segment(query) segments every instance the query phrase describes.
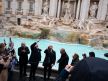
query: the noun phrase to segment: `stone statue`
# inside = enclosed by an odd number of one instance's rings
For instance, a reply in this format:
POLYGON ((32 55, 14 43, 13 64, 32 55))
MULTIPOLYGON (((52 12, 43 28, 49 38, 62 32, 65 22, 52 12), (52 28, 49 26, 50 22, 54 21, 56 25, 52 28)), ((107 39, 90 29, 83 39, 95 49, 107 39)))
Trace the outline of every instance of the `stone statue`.
POLYGON ((98 6, 96 2, 95 2, 91 5, 90 10, 90 17, 91 17, 95 18, 96 16, 96 12, 98 8, 98 6))
POLYGON ((66 19, 70 19, 71 17, 71 12, 70 7, 70 3, 66 3, 66 9, 64 17, 66 19))
POLYGON ((49 7, 48 0, 46 0, 46 1, 43 5, 43 13, 44 15, 48 15, 48 11, 49 7))
POLYGON ((66 3, 66 9, 64 17, 64 22, 68 24, 72 21, 69 21, 72 19, 71 14, 71 12, 70 3, 66 3))

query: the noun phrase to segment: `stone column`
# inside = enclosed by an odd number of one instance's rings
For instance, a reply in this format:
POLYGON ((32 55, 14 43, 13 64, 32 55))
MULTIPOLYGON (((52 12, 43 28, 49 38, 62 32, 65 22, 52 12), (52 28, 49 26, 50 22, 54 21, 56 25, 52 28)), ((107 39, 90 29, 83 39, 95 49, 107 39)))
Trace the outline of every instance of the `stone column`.
POLYGON ((35 15, 41 15, 42 11, 42 2, 44 1, 40 0, 35 0, 35 15))
POLYGON ((28 0, 24 0, 23 2, 22 0, 22 3, 23 15, 27 15, 29 8, 29 4, 28 0))
POLYGON ((35 0, 35 9, 34 7, 35 11, 35 15, 38 15, 38 10, 39 12, 38 8, 39 4, 38 6, 38 1, 41 1, 39 0, 35 0))
POLYGON ((100 0, 98 9, 97 18, 99 20, 105 20, 107 13, 107 11, 108 7, 107 9, 108 4, 108 0, 100 0))
POLYGON ((61 0, 58 1, 58 6, 57 17, 59 18, 60 17, 61 7, 61 0))
POLYGON ((12 14, 16 14, 17 4, 16 0, 13 0, 11 4, 12 8, 12 14))
POLYGON ((38 13, 40 16, 42 13, 42 6, 43 0, 39 0, 39 2, 38 13))
POLYGON ((1 9, 0 14, 1 15, 3 15, 3 1, 1 0, 0 3, 0 11, 1 9))
POLYGON ((78 0, 77 10, 76 15, 76 19, 79 19, 80 10, 81 6, 81 0, 78 0))
POLYGON ((89 7, 90 5, 90 0, 82 0, 81 7, 80 16, 80 20, 84 20, 88 18, 89 7))
POLYGON ((6 0, 2 0, 3 2, 3 14, 5 14, 7 4, 6 0))
POLYGON ((57 6, 58 0, 50 0, 49 12, 49 16, 56 17, 57 13, 57 6))

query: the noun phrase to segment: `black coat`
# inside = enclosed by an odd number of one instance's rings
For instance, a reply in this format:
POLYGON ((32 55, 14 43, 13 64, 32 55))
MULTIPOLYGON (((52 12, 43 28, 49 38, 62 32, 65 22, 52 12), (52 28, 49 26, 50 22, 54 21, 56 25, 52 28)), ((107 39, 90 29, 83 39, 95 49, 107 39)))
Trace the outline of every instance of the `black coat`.
POLYGON ((72 60, 71 65, 74 66, 79 62, 79 59, 74 59, 76 60, 72 60))
POLYGON ((0 64, 0 74, 2 72, 4 65, 2 64, 0 64))
POLYGON ((39 63, 37 62, 41 61, 41 49, 33 47, 37 44, 35 43, 34 42, 31 46, 31 55, 29 61, 30 65, 32 63, 39 63))
POLYGON ((62 69, 64 69, 67 64, 68 64, 69 58, 67 54, 63 54, 62 56, 61 54, 61 58, 58 60, 59 66, 59 71, 58 69, 59 73, 60 73, 62 69))
POLYGON ((44 52, 46 54, 45 57, 43 64, 43 66, 52 65, 50 64, 55 64, 56 58, 56 53, 53 49, 51 53, 47 48, 44 52))
POLYGON ((28 47, 22 48, 24 47, 19 47, 18 50, 19 62, 21 64, 27 64, 28 62, 28 55, 30 52, 28 47), (22 50, 25 50, 27 52, 22 52, 22 50))
POLYGON ((8 48, 8 52, 11 53, 12 56, 15 55, 15 49, 13 48, 8 48))
POLYGON ((107 57, 108 57, 108 53, 105 53, 104 56, 107 57))
MULTIPOLYGON (((71 76, 69 81, 108 81, 108 61, 103 59, 97 58, 87 58, 83 60, 82 60, 78 63, 76 64, 71 73, 71 76)), ((69 73, 65 70, 63 70, 60 74, 60 76, 55 80, 58 81, 65 81, 69 73)))

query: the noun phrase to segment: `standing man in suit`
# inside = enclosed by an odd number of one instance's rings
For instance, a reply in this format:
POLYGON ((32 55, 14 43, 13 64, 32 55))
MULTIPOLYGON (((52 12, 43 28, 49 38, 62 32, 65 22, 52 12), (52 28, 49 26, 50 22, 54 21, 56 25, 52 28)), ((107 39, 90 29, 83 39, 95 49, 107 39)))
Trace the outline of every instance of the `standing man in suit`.
POLYGON ((28 54, 30 53, 29 49, 26 45, 25 43, 21 43, 21 47, 18 48, 19 62, 19 64, 20 68, 19 66, 20 70, 20 77, 22 77, 22 75, 27 76, 26 71, 28 60, 28 54))
POLYGON ((44 51, 45 55, 45 58, 43 63, 44 69, 44 81, 46 81, 46 74, 48 70, 48 79, 49 79, 51 75, 52 67, 55 63, 56 59, 56 53, 53 49, 53 46, 49 45, 51 46, 47 46, 49 47, 44 51))
POLYGON ((30 71, 30 75, 29 78, 30 76, 29 81, 32 79, 32 76, 34 80, 35 79, 35 75, 39 62, 40 60, 41 62, 41 49, 38 48, 38 44, 36 42, 32 44, 31 47, 31 55, 29 61, 29 62, 31 65, 30 71))

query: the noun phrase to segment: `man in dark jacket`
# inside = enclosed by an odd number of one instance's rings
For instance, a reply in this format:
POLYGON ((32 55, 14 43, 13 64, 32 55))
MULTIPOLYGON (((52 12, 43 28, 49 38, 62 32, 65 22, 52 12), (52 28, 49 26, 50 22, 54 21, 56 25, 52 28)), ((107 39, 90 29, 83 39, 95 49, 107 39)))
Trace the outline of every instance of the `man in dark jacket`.
POLYGON ((36 42, 32 44, 31 47, 31 55, 29 61, 30 65, 31 63, 30 76, 30 81, 32 77, 35 79, 35 73, 39 63, 40 60, 41 62, 41 49, 39 49, 37 43, 36 42))
POLYGON ((18 48, 19 61, 20 69, 20 76, 21 78, 23 73, 25 77, 27 75, 26 72, 26 71, 28 60, 28 54, 30 53, 29 48, 24 44, 26 43, 21 43, 21 47, 18 48), (23 72, 24 70, 24 74, 23 72))
POLYGON ((48 70, 48 80, 50 78, 51 74, 52 67, 55 63, 56 59, 56 54, 54 50, 53 51, 53 46, 49 45, 51 46, 47 46, 49 47, 43 52, 46 54, 43 64, 44 68, 44 81, 46 81, 46 73, 48 70))
POLYGON ((58 60, 59 66, 58 72, 59 74, 62 70, 62 68, 63 70, 68 63, 69 59, 69 58, 64 48, 63 47, 60 51, 61 55, 60 59, 58 60))

